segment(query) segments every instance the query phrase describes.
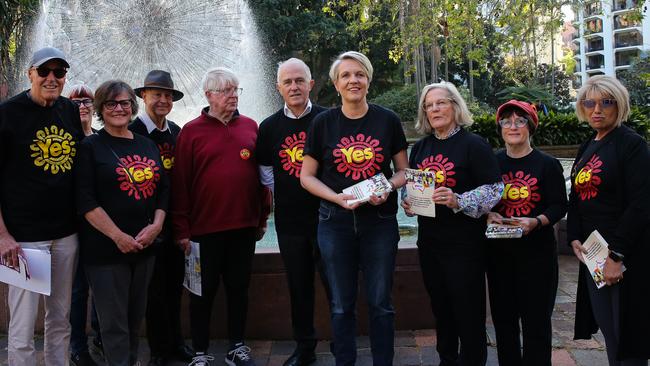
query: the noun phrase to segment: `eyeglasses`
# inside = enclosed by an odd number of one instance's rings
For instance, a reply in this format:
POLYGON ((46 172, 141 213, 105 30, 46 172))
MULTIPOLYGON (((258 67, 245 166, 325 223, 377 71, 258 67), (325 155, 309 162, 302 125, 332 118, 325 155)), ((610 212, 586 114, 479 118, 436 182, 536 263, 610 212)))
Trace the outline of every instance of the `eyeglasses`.
POLYGON ((503 128, 511 128, 514 122, 514 124, 515 128, 520 128, 524 127, 528 124, 528 120, 522 117, 519 117, 514 119, 514 121, 509 118, 506 118, 498 121, 499 125, 503 128))
POLYGON ((422 109, 427 112, 431 111, 437 108, 440 109, 445 109, 449 107, 454 101, 451 99, 442 99, 437 101, 430 104, 426 104, 422 106, 422 109))
POLYGON ((37 67, 36 70, 38 75, 43 78, 49 76, 50 72, 53 72, 55 77, 58 78, 64 78, 67 73, 67 69, 63 68, 57 68, 53 69, 42 67, 37 67))
POLYGON ((93 106, 93 100, 91 99, 76 99, 71 101, 77 105, 77 106, 81 107, 82 105, 88 108, 89 108, 93 106))
POLYGON ((125 100, 110 100, 106 101, 103 105, 105 109, 109 110, 113 110, 117 107, 118 103, 122 108, 124 110, 131 109, 132 107, 132 100, 128 99, 123 99, 125 100))
POLYGON ((235 94, 236 93, 239 97, 243 92, 243 88, 236 88, 230 87, 232 88, 218 89, 211 89, 207 91, 215 93, 221 93, 226 96, 231 96, 235 94))
POLYGON ((596 104, 597 104, 603 109, 607 109, 617 105, 617 101, 614 99, 602 99, 599 101, 591 99, 586 99, 581 101, 582 107, 590 109, 595 108, 596 104))

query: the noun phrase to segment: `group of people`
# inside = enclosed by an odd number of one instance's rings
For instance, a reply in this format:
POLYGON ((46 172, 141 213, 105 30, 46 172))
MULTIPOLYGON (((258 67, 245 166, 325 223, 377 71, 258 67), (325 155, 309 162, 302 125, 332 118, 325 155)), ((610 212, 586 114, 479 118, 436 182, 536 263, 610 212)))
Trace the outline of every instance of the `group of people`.
MULTIPOLYGON (((256 241, 263 237, 273 201, 278 244, 285 265, 291 304, 291 319, 296 348, 284 366, 309 365, 316 361, 314 317, 315 272, 319 273, 329 301, 333 339, 330 347, 338 365, 356 364, 356 302, 359 270, 368 304, 372 356, 374 365, 391 365, 394 357, 394 312, 391 295, 399 235, 396 213, 400 204, 408 216, 414 214, 408 196, 397 192, 406 183, 405 168, 434 171, 436 218, 419 216, 417 241, 421 270, 436 324, 440 365, 484 365, 486 361, 486 280, 501 365, 551 365, 552 337, 551 319, 558 283, 557 247, 553 227, 568 211, 568 238, 575 255, 583 262, 584 240, 596 228, 608 242, 610 253, 604 268, 605 288, 597 289, 584 265, 580 266, 575 338, 589 338, 600 328, 604 335, 610 365, 647 365, 650 317, 646 309, 650 286, 643 276, 643 259, 649 250, 650 158, 645 140, 623 124, 630 114, 628 92, 614 77, 592 76, 577 94, 577 115, 594 129, 594 135, 581 146, 571 172, 572 189, 567 200, 562 168, 558 160, 532 147, 531 140, 540 123, 534 105, 513 99, 498 107, 495 126, 506 146, 495 154, 486 140, 468 130, 473 118, 457 89, 448 81, 425 86, 420 95, 416 128, 423 136, 407 154, 408 144, 397 114, 366 99, 374 72, 370 60, 360 52, 343 52, 332 64, 328 75, 340 98, 340 106, 327 109, 311 102, 309 95, 314 84, 308 65, 294 57, 278 65, 277 87, 285 106, 259 124, 237 111, 241 87, 234 71, 221 67, 208 70, 201 84, 208 106, 182 128, 166 118, 183 93, 175 88, 170 73, 154 69, 146 75, 143 86, 135 89, 119 79, 104 82, 94 92, 86 86, 73 87, 68 99, 61 96, 69 64, 61 50, 49 47, 35 51, 28 69, 31 88, 0 104, 0 255, 4 266, 17 268, 25 247, 51 252, 52 291, 45 299, 45 362, 49 365, 92 365, 86 334, 89 288, 92 295, 91 322, 95 335, 90 346, 101 351, 108 365, 132 366, 138 363, 138 332, 144 318, 151 352, 150 365, 161 365, 173 359, 200 366, 213 364, 214 356, 208 353, 213 301, 222 280, 227 298, 228 365, 254 365, 252 351, 244 342, 252 261, 256 241), (191 349, 184 344, 179 321, 185 254, 195 245, 200 249, 201 295, 190 294, 191 349), (355 196, 342 193, 343 189, 380 173, 386 176, 392 189, 363 203, 348 204, 355 196), (515 239, 485 239, 486 223, 501 223, 507 219, 523 228, 523 237, 515 239), (101 130, 91 128, 93 114, 102 122, 101 130), (146 109, 138 114, 137 98, 141 98, 146 109)), ((40 295, 9 285, 8 365, 36 365, 33 335, 40 295)))

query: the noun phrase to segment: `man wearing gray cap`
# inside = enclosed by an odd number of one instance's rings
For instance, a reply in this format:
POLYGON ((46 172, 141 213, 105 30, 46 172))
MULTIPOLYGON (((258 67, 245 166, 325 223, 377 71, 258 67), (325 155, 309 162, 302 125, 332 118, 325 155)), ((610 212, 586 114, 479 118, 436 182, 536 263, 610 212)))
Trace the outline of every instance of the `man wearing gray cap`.
MULTIPOLYGON (((47 46, 35 52, 30 62, 28 72, 31 88, 0 104, 0 256, 4 265, 16 269, 27 248, 51 252, 51 294, 44 297, 45 314, 44 359, 46 365, 67 365, 70 333, 69 315, 72 284, 78 249, 73 183, 73 172, 78 143, 83 136, 78 109, 71 101, 61 96, 69 64, 60 50, 47 46)), ((8 364, 24 366, 36 365, 33 336, 40 294, 9 285, 7 298, 10 315, 8 338, 8 364)))
MULTIPOLYGON (((147 302, 146 319, 147 337, 150 349, 150 357, 149 366, 165 365, 168 360, 174 359, 179 361, 190 362, 195 353, 185 345, 181 332, 180 313, 184 273, 184 253, 173 241, 169 215, 156 242, 156 258, 154 270, 150 284, 147 302)), ((173 103, 183 98, 183 93, 175 89, 170 73, 162 70, 152 70, 146 75, 143 86, 135 89, 136 95, 144 100, 145 110, 128 126, 131 131, 150 138, 158 147, 164 169, 169 175, 173 167, 175 159, 173 153, 180 128, 177 124, 166 118, 173 108, 173 103)))

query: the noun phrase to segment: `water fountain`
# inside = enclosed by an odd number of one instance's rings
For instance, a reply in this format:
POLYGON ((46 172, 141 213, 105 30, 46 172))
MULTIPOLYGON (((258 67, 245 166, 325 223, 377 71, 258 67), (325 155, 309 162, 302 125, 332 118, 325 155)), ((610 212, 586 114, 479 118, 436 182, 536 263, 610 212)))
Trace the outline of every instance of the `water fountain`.
POLYGON ((201 76, 212 66, 225 66, 233 69, 240 79, 244 92, 240 99, 240 111, 258 121, 269 115, 279 107, 274 89, 273 68, 267 65, 249 8, 245 0, 125 0, 121 1, 103 0, 44 0, 35 29, 31 48, 36 49, 48 45, 60 48, 68 55, 71 66, 67 86, 83 83, 94 89, 103 81, 113 78, 121 78, 134 87, 140 86, 147 72, 152 69, 170 70, 178 88, 185 93, 185 97, 176 104, 170 118, 182 124, 197 116, 201 107, 206 105, 200 85, 201 76))

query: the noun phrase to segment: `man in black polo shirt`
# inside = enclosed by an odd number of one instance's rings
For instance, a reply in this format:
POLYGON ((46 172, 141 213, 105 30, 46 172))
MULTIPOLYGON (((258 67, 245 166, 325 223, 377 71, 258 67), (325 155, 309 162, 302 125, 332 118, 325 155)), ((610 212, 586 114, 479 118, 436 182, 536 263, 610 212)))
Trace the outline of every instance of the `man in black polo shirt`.
MULTIPOLYGON (((300 184, 300 173, 302 165, 302 154, 307 132, 314 117, 326 109, 310 102, 309 93, 314 85, 309 68, 302 60, 292 58, 279 64, 277 78, 277 88, 285 102, 284 107, 261 123, 257 143, 257 154, 262 182, 274 191, 275 213, 275 223, 280 250, 286 269, 291 301, 291 314, 294 338, 298 344, 292 356, 284 363, 285 366, 308 365, 316 360, 314 349, 317 343, 314 326, 314 277, 315 267, 319 266, 319 255, 316 237, 318 221, 318 209, 320 200, 303 189, 300 184)), ((326 290, 325 277, 321 275, 326 290)))
MULTIPOLYGON (((180 310, 184 269, 184 256, 182 250, 174 244, 171 231, 171 224, 168 218, 159 237, 154 271, 150 284, 147 303, 146 320, 147 337, 151 353, 149 366, 163 365, 172 358, 179 361, 190 362, 194 354, 184 343, 181 332, 180 321, 180 310)), ((166 117, 172 111, 173 103, 183 98, 183 93, 175 89, 170 73, 162 70, 152 70, 146 75, 143 86, 134 90, 137 96, 143 99, 145 106, 144 111, 128 126, 131 131, 149 138, 158 146, 162 163, 167 173, 171 173, 174 163, 173 153, 180 127, 166 117)))
MULTIPOLYGON (((24 249, 36 249, 51 252, 51 295, 44 297, 45 314, 44 356, 46 365, 67 365, 70 334, 69 317, 72 285, 78 250, 73 174, 77 152, 78 143, 83 136, 78 108, 69 100, 61 96, 69 64, 60 50, 48 46, 34 52, 28 71, 31 88, 0 104, 0 254, 3 264, 10 267, 17 267, 24 249)), ((40 294, 9 285, 7 298, 10 315, 8 338, 8 364, 24 366, 37 365, 33 339, 40 294)))

